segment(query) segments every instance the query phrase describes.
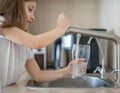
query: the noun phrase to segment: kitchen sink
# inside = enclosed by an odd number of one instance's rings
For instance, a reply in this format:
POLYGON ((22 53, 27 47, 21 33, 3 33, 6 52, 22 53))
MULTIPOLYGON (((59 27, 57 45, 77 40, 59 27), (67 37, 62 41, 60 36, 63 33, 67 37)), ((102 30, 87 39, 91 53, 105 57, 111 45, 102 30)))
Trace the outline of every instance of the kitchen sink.
POLYGON ((96 76, 87 76, 86 79, 74 79, 70 77, 72 76, 68 76, 63 78, 62 78, 54 81, 41 83, 39 82, 35 82, 34 80, 30 80, 27 84, 27 87, 32 88, 109 88, 114 87, 114 83, 111 81, 106 79, 102 79, 96 76))

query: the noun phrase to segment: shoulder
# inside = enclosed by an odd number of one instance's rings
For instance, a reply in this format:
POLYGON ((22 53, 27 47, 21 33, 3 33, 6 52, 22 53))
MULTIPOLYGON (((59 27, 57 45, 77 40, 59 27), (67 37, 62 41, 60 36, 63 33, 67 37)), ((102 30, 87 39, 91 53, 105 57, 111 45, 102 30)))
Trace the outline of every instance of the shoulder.
POLYGON ((13 33, 14 35, 14 32, 20 30, 18 27, 6 27, 8 28, 4 27, 0 27, 0 34, 6 37, 7 35, 11 35, 13 33))

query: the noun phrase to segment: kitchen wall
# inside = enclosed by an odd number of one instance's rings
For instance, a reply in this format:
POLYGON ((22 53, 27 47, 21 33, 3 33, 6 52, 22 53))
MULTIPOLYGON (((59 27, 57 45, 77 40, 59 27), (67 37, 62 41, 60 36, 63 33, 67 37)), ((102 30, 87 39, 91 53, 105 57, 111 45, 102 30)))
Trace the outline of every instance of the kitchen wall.
MULTIPOLYGON (((99 28, 99 19, 98 21, 99 16, 100 4, 100 0, 38 0, 37 3, 38 1, 37 9, 35 14, 36 16, 36 20, 30 28, 30 33, 34 34, 38 34, 46 32, 52 29, 56 26, 57 17, 61 12, 65 13, 65 14, 68 18, 70 22, 70 25, 73 26, 83 28, 99 28)), ((47 51, 48 63, 52 63, 52 56, 51 58, 52 52, 53 44, 52 44, 47 47, 47 51)))
MULTIPOLYGON (((115 34, 119 36, 120 38, 120 11, 119 13, 120 7, 120 0, 101 0, 100 5, 100 12, 99 10, 100 14, 99 19, 100 27, 105 28, 110 32, 115 34)), ((107 55, 108 53, 107 58, 107 62, 109 63, 107 63, 109 67, 114 68, 115 68, 117 64, 115 63, 116 61, 116 55, 117 57, 116 52, 116 48, 114 43, 110 41, 108 43, 108 49, 107 47, 108 52, 107 55)))
POLYGON ((62 12, 65 13, 65 14, 68 18, 70 22, 70 25, 73 26, 78 26, 84 28, 98 27, 99 22, 98 24, 99 8, 99 0, 90 0, 92 1, 86 0, 38 0, 38 6, 36 12, 36 22, 34 22, 33 26, 31 28, 31 33, 36 34, 40 33, 41 32, 45 32, 51 29, 56 26, 56 22, 58 14, 62 12), (37 28, 38 30, 35 29, 37 28), (36 31, 33 31, 34 30, 36 31))

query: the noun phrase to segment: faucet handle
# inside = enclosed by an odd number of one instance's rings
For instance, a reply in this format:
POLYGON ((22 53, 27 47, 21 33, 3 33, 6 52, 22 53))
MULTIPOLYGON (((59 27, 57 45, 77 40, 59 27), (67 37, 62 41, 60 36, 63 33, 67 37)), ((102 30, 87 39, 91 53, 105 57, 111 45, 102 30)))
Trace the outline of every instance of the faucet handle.
MULTIPOLYGON (((112 71, 111 74, 115 73, 117 77, 118 72, 119 74, 120 72, 120 70, 116 69, 112 71)), ((119 78, 117 78, 113 80, 115 80, 115 81, 119 78)))
POLYGON ((118 78, 114 78, 115 83, 115 87, 119 88, 120 86, 120 79, 119 78, 120 76, 118 76, 118 73, 120 73, 120 70, 116 69, 115 71, 114 69, 111 73, 111 74, 116 73, 116 77, 118 78))
POLYGON ((120 70, 116 70, 118 69, 114 70, 110 73, 112 74, 115 73, 120 72, 120 70))
POLYGON ((101 70, 101 67, 99 66, 97 66, 95 70, 94 69, 93 73, 97 73, 96 72, 101 70))
POLYGON ((120 73, 120 70, 115 69, 115 70, 112 71, 111 74, 115 73, 118 78, 114 78, 114 79, 116 82, 120 82, 119 76, 120 77, 119 75, 118 77, 118 73, 120 73))

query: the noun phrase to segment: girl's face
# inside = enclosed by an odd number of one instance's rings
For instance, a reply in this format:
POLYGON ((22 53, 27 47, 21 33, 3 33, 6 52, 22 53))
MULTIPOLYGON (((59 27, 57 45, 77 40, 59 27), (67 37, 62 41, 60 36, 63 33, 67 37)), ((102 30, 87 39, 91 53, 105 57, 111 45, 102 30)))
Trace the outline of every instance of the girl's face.
POLYGON ((25 4, 25 11, 27 19, 27 21, 26 19, 27 23, 24 29, 27 30, 28 30, 29 25, 35 20, 34 11, 35 13, 36 5, 36 1, 26 1, 25 4))

